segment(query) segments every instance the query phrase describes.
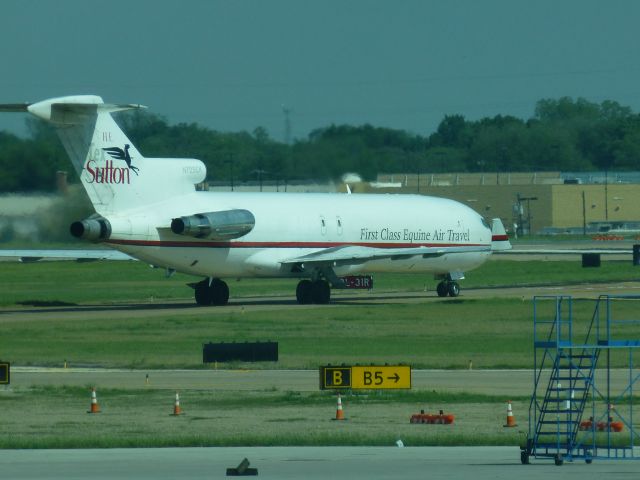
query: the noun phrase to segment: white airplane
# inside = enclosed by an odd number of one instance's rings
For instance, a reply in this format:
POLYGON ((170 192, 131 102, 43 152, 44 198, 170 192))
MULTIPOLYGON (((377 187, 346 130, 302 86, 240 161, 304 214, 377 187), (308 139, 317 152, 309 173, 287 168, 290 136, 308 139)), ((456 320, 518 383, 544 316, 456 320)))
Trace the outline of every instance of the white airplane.
POLYGON ((205 278, 193 285, 196 303, 203 305, 226 305, 229 297, 228 285, 220 278, 263 277, 289 277, 301 279, 296 288, 297 301, 302 304, 330 302, 331 289, 355 287, 364 277, 353 276, 375 272, 421 272, 433 274, 438 281, 438 296, 458 296, 460 289, 457 281, 464 278, 464 272, 480 266, 494 250, 509 250, 511 246, 500 219, 494 219, 491 228, 481 215, 464 205, 448 199, 415 195, 254 193, 196 191, 195 185, 205 180, 207 167, 199 160, 144 158, 111 117, 112 112, 145 107, 132 104, 105 104, 99 96, 69 96, 28 104, 0 105, 0 111, 28 112, 53 124, 95 209, 95 214, 71 225, 70 232, 76 237, 104 244, 153 265, 205 278))

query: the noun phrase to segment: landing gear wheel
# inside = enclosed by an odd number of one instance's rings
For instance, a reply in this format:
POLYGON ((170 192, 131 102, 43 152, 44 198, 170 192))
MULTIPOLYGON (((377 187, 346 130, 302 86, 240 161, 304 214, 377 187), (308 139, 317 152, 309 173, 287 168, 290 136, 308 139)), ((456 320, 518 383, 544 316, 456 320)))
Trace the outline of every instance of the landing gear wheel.
POLYGON ((223 281, 218 279, 214 279, 211 284, 210 288, 211 292, 212 302, 213 305, 220 306, 227 305, 229 297, 229 289, 227 284, 223 281))
POLYGON ((208 306, 213 305, 220 306, 228 304, 229 292, 228 286, 224 281, 214 278, 209 286, 209 280, 204 280, 196 284, 195 289, 195 299, 197 304, 203 306, 208 306))
POLYGON ((525 450, 521 450, 521 463, 524 465, 530 464, 529 455, 529 453, 525 450))
POLYGON ((448 292, 447 282, 442 281, 438 283, 437 288, 437 293, 439 297, 443 297, 447 296, 448 292))
POLYGON ((584 452, 585 463, 587 464, 591 464, 593 460, 592 450, 585 449, 584 452))
POLYGON ((319 280, 312 283, 312 291, 311 289, 313 303, 320 304, 328 304, 330 300, 330 287, 329 283, 323 280, 319 280))
POLYGON ((296 299, 299 304, 310 304, 313 302, 312 291, 312 282, 308 280, 303 280, 298 283, 296 290, 296 299))
POLYGON ((563 458, 561 454, 556 454, 554 458, 554 462, 556 466, 562 466, 563 464, 563 458))
POLYGON ((460 288, 457 282, 453 281, 452 281, 448 283, 447 288, 448 293, 450 297, 455 297, 459 296, 460 290, 460 288))
POLYGON ((207 280, 198 283, 195 287, 195 300, 197 304, 203 306, 207 306, 211 305, 213 300, 211 291, 208 284, 207 280))

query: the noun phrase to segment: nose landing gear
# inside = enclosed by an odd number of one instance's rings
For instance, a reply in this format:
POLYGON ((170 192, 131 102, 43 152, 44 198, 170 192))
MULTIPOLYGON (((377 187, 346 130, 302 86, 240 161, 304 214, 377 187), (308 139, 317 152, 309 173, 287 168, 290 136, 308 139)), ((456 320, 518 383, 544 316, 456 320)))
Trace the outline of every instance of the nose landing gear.
POLYGON ((452 297, 456 297, 460 294, 460 289, 459 285, 456 281, 450 280, 444 280, 439 282, 437 286, 437 293, 439 297, 446 297, 447 295, 452 297))

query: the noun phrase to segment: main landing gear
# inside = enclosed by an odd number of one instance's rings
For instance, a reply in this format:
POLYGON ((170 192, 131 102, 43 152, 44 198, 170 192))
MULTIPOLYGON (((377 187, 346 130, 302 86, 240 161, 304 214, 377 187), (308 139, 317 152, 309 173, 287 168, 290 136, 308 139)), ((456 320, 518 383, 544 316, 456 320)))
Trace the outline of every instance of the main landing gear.
POLYGON ((220 306, 228 304, 229 294, 229 289, 227 284, 223 281, 219 279, 206 279, 194 285, 195 295, 195 300, 198 305, 207 306, 211 305, 220 306))
POLYGON ((439 297, 446 297, 447 295, 452 297, 456 297, 460 294, 460 289, 459 285, 456 281, 450 280, 444 280, 439 282, 437 286, 437 293, 439 297))
POLYGON ((303 280, 298 283, 296 290, 296 296, 298 304, 328 304, 330 300, 331 288, 329 283, 325 280, 320 279, 315 281, 303 280))
MULTIPOLYGON (((190 285, 194 288, 196 304, 203 306, 220 306, 227 305, 229 297, 229 289, 227 284, 223 281, 219 279, 205 279, 197 283, 190 285)), ((329 304, 331 293, 331 287, 328 281, 322 279, 312 280, 303 280, 299 282, 296 291, 296 297, 299 304, 329 304)))

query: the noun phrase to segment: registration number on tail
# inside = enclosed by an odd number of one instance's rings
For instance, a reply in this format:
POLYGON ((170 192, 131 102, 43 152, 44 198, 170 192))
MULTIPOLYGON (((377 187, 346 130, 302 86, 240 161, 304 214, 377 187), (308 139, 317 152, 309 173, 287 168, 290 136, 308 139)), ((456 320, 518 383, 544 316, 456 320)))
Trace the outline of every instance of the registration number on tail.
POLYGON ((341 278, 344 282, 345 288, 352 289, 373 289, 373 276, 346 276, 341 278))

